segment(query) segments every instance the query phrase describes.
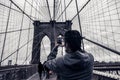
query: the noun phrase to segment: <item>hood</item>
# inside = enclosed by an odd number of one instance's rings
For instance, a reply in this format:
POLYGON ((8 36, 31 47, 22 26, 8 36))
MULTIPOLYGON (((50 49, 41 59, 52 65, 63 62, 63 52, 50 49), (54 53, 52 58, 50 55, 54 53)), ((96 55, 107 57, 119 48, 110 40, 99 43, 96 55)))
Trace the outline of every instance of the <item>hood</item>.
POLYGON ((75 70, 82 69, 83 69, 87 67, 88 66, 89 66, 91 59, 90 61, 91 57, 90 59, 90 54, 86 53, 87 52, 83 53, 79 51, 77 51, 73 53, 67 53, 64 57, 64 64, 68 67, 72 69, 77 69, 75 70))

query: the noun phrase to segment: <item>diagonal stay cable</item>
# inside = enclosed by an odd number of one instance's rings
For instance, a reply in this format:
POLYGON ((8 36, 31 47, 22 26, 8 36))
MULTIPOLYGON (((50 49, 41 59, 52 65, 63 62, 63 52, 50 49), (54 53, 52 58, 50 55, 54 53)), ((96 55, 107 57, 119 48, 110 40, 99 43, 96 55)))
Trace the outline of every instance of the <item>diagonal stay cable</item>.
MULTIPOLYGON (((83 38, 83 39, 88 41, 94 44, 103 48, 116 54, 120 55, 120 52, 108 47, 101 44, 93 41, 84 37, 83 38)), ((58 28, 65 31, 69 31, 65 29, 60 27, 56 27, 58 28)))
POLYGON ((50 9, 49 5, 48 0, 46 0, 48 10, 49 14, 50 20, 52 20, 50 9))
POLYGON ((16 4, 13 0, 8 0, 12 2, 10 3, 12 3, 24 14, 30 19, 33 21, 33 19, 26 13, 16 4))
MULTIPOLYGON (((0 3, 0 5, 6 7, 7 8, 9 8, 11 7, 4 4, 0 3)), ((11 8, 13 10, 20 13, 22 12, 13 8, 11 8)))
MULTIPOLYGON (((30 39, 30 31, 31 33, 30 29, 31 25, 31 20, 29 20, 29 27, 27 40, 28 42, 30 39)), ((27 45, 26 58, 27 58, 29 46, 29 44, 27 44, 27 45)), ((31 7, 30 14, 31 16, 33 12, 32 7, 32 5, 31 7)), ((32 1, 31 6, 32 4, 33 6, 33 0, 32 1)), ((27 1, 28 0, 26 0, 26 1, 27 1)))
MULTIPOLYGON (((43 3, 42 2, 40 2, 40 0, 36 1, 36 0, 33 1, 36 3, 36 5, 41 9, 46 10, 46 9, 42 8, 45 5, 45 1, 43 1, 43 3), (41 3, 41 4, 40 3, 41 3), (41 6, 40 6, 41 5, 41 6)), ((45 12, 40 10, 43 15, 47 15, 44 13, 45 12)))
MULTIPOLYGON (((23 66, 24 64, 30 56, 31 55, 30 53, 22 64, 23 66)), ((35 47, 41 42, 39 40, 39 42, 35 47)), ((12 74, 14 75, 18 74, 16 73, 12 74)), ((37 50, 36 54, 38 52, 37 50)), ((13 68, 16 69, 16 68, 17 67, 13 68)), ((19 71, 19 70, 20 69, 16 70, 19 71)), ((34 49, 35 49, 35 48, 34 47, 34 49)), ((35 54, 35 56, 36 56, 36 55, 35 54)), ((34 56, 34 58, 35 58, 35 57, 34 56)), ((34 60, 33 59, 33 61, 34 61, 34 60)), ((27 66, 26 65, 26 67, 27 67, 27 66)))
MULTIPOLYGON (((41 41, 42 44, 44 49, 45 55, 47 56, 45 47, 43 41, 41 41)), ((23 63, 24 64, 30 56, 32 54, 29 54, 23 63)), ((36 53, 39 51, 37 51, 35 54, 35 56, 31 62, 32 63, 37 55, 36 53)), ((36 49, 37 46, 40 42, 39 40, 38 44, 37 43, 33 50, 36 49)), ((33 52, 33 51, 32 50, 32 52, 33 52)))
POLYGON ((14 54, 16 53, 14 52, 16 52, 22 48, 30 42, 35 38, 41 34, 40 32, 38 35, 37 35, 26 43, 16 50, 9 55, 7 57, 0 61, 0 63, 4 61, 14 54))
MULTIPOLYGON (((60 1, 56 10, 56 17, 60 9, 60 5, 61 7, 62 5, 61 1, 60 1)), ((61 10, 61 12, 62 12, 62 11, 61 10)))
POLYGON ((101 47, 107 50, 117 54, 120 55, 120 52, 113 49, 105 46, 99 43, 98 43, 86 38, 83 38, 88 41, 101 47))
MULTIPOLYGON (((39 8, 41 12, 44 16, 46 19, 47 20, 51 19, 49 18, 50 16, 49 11, 47 6, 47 10, 46 8, 46 4, 47 4, 44 0, 43 3, 44 4, 38 4, 38 2, 36 1, 35 1, 38 6, 41 5, 45 5, 40 7, 39 8)), ((40 3, 41 2, 39 2, 39 3, 40 3)), ((48 4, 48 5, 49 5, 50 4, 48 4)))
MULTIPOLYGON (((65 9, 65 20, 67 20, 67 13, 65 9)), ((66 6, 66 1, 64 0, 64 9, 66 6)))
POLYGON ((39 50, 35 53, 35 55, 34 57, 31 61, 32 64, 35 59, 39 50))
POLYGON ((85 4, 77 13, 71 20, 72 22, 74 20, 77 15, 79 15, 79 14, 86 6, 91 0, 88 0, 85 4))
POLYGON ((39 11, 27 0, 25 1, 33 8, 42 16, 44 15, 39 11))
MULTIPOLYGON (((32 51, 31 53, 36 49, 40 42, 40 40, 35 46, 32 51)), ((30 53, 24 61, 23 64, 25 63, 30 56, 31 55, 30 53)), ((38 51, 37 50, 37 52, 38 52, 38 51)))
POLYGON ((11 33, 16 32, 23 31, 31 29, 34 29, 32 28, 24 28, 26 29, 21 29, 15 30, 4 32, 0 32, 0 34, 11 33))
MULTIPOLYGON (((42 44, 44 49, 45 55, 46 53, 46 52, 43 41, 41 41, 42 44)), ((32 64, 35 59, 37 55, 38 54, 35 54, 35 56, 31 62, 32 64)), ((37 53, 39 51, 35 52, 37 53)))
POLYGON ((57 19, 58 21, 60 18, 69 6, 72 2, 74 0, 71 0, 69 3, 62 12, 57 19))
MULTIPOLYGON (((81 22, 80 17, 78 13, 78 20, 80 32, 81 37, 83 33, 83 31, 82 33, 81 22)), ((78 4, 77 0, 75 0, 77 13, 79 12, 78 9, 78 4)), ((84 43, 82 39, 82 45, 84 51, 84 43)))
POLYGON ((34 1, 39 8, 39 12, 36 7, 37 12, 41 13, 42 15, 42 17, 48 16, 46 18, 50 17, 46 14, 48 14, 47 10, 41 7, 40 5, 45 5, 45 1, 43 4, 37 4, 40 3, 40 0, 39 1, 39 2, 35 0, 36 1, 34 1), (40 9, 41 9, 41 10, 40 11, 40 9))

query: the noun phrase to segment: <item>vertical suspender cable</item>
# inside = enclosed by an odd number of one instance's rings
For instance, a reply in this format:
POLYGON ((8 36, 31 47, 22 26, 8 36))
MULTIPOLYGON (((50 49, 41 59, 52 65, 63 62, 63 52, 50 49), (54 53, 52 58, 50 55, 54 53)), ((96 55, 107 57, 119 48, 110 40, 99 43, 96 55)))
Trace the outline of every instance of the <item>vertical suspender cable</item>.
MULTIPOLYGON (((16 56, 16 60, 15 64, 17 64, 18 58, 18 56, 20 44, 22 32, 23 22, 24 17, 24 13, 23 13, 22 17, 21 28, 20 26, 21 31, 20 32, 18 44, 17 48, 18 48, 16 56)), ((26 0, 25 0, 24 5, 24 9, 22 10, 25 10, 26 2, 26 0)))
MULTIPOLYGON (((65 9, 65 20, 67 20, 67 15, 66 17, 67 14, 65 9)), ((66 1, 64 0, 64 8, 66 8, 66 1)))
POLYGON ((86 3, 77 13, 71 20, 72 22, 78 14, 82 11, 91 0, 88 0, 86 3))
MULTIPOLYGON (((61 5, 61 11, 62 13, 63 6, 62 5, 62 1, 60 1, 61 5)), ((63 23, 63 14, 62 16, 62 20, 61 20, 63 23)))
POLYGON ((48 0, 46 0, 47 5, 49 14, 50 20, 52 20, 51 15, 50 9, 49 5, 48 0))
POLYGON ((71 4, 73 0, 71 0, 62 12, 56 20, 59 20, 60 18, 66 10, 70 5, 71 4))
POLYGON ((7 22, 6 27, 4 40, 2 50, 0 62, 0 66, 1 66, 1 62, 3 57, 4 51, 6 40, 8 27, 9 23, 11 10, 12 2, 10 2, 10 6, 8 14, 7 22))
POLYGON ((61 1, 59 3, 57 0, 56 4, 57 2, 56 13, 56 18, 57 16, 58 15, 60 11, 61 1))
MULTIPOLYGON (((31 20, 29 20, 29 25, 28 36, 28 40, 26 41, 29 41, 30 36, 30 32, 31 20)), ((29 44, 27 44, 27 48, 26 55, 26 60, 28 55, 28 51, 29 47, 28 49, 29 44)), ((30 16, 32 15, 32 7, 31 5, 31 9, 30 16)), ((32 1, 32 5, 33 5, 33 0, 32 1)), ((26 63, 27 65, 27 60, 26 63)))
POLYGON ((55 3, 56 5, 55 1, 57 0, 54 0, 53 5, 53 20, 55 20, 55 8, 56 6, 55 3))
POLYGON ((56 0, 54 0, 54 8, 53 13, 54 11, 53 16, 53 25, 52 23, 53 28, 53 32, 55 43, 56 41, 56 28, 55 30, 56 25, 54 24, 56 24, 55 19, 56 15, 55 17, 56 11, 55 13, 56 9, 55 11, 56 7, 56 0))
MULTIPOLYGON (((79 13, 78 15, 78 20, 80 32, 81 36, 83 36, 82 33, 81 23, 79 13)), ((75 0, 76 4, 77 14, 79 12, 78 8, 78 4, 77 0, 75 0)), ((84 44, 83 40, 81 41, 82 43, 83 51, 84 49, 84 44)))

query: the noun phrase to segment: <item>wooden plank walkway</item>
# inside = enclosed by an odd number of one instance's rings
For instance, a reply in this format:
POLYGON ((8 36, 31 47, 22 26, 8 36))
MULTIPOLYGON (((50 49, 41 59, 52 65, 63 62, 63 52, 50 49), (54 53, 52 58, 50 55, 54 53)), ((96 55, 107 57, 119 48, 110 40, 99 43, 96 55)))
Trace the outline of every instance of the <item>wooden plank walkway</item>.
MULTIPOLYGON (((33 75, 28 79, 26 80, 41 80, 39 79, 39 75, 40 74, 36 73, 33 75)), ((56 80, 56 77, 52 77, 49 79, 45 79, 48 80, 56 80)))

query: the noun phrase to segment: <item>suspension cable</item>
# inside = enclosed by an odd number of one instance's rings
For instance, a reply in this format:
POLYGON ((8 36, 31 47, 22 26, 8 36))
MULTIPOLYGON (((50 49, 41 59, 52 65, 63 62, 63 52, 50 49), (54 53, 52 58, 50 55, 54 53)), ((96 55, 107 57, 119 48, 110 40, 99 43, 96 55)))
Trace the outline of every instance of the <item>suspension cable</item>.
POLYGON ((53 0, 53 20, 55 20, 55 10, 56 2, 55 1, 57 0, 53 0))
POLYGON ((27 28, 25 29, 21 29, 15 30, 4 32, 0 32, 0 34, 10 33, 17 32, 22 30, 23 31, 30 29, 34 29, 32 28, 27 28))
POLYGON ((37 35, 26 43, 16 50, 9 55, 7 57, 0 61, 0 63, 4 61, 14 54, 19 50, 23 48, 25 46, 30 42, 34 40, 33 39, 40 35, 42 33, 40 33, 37 35))
POLYGON ((61 0, 58 5, 58 8, 56 10, 56 18, 59 11, 61 4, 61 0))
POLYGON ((74 0, 71 0, 69 3, 62 12, 57 19, 58 21, 59 19, 69 6, 72 2, 74 0))
MULTIPOLYGON (((78 15, 78 20, 80 32, 80 35, 83 36, 82 33, 81 23, 79 13, 78 15)), ((78 9, 78 4, 77 0, 75 0, 76 4, 76 6, 77 14, 79 12, 78 9)), ((82 38, 82 42, 81 40, 83 49, 84 51, 84 43, 82 38)))
MULTIPOLYGON (((30 24, 31 24, 31 20, 29 20, 29 26, 28 36, 28 40, 26 41, 29 41, 30 37, 30 29, 31 25, 30 24)), ((26 57, 27 59, 28 51, 28 45, 29 47, 28 43, 27 46, 26 57)), ((33 10, 32 12, 32 6, 31 7, 30 15, 32 15, 33 10)), ((32 4, 33 6, 33 0, 32 0, 32 4)))
POLYGON ((18 9, 30 19, 33 21, 33 19, 26 13, 15 3, 14 4, 13 0, 8 0, 11 1, 18 9))
MULTIPOLYGON (((47 17, 49 21, 51 18, 49 18, 50 16, 47 3, 46 4, 45 0, 44 1, 44 4, 47 5, 47 9, 44 9, 47 15, 46 14, 46 19, 47 17)), ((48 3, 49 5, 49 2, 48 3)))
MULTIPOLYGON (((44 8, 40 8, 37 1, 35 1, 36 4, 39 7, 39 9, 42 9, 40 11, 37 10, 39 13, 42 13, 42 17, 48 16, 45 18, 48 19, 49 16, 47 14, 48 12, 44 8), (40 11, 41 11, 41 12, 40 11), (43 13, 44 12, 44 13, 43 13)), ((45 2, 44 2, 44 5, 45 5, 45 2)), ((40 2, 39 3, 40 3, 40 2)), ((42 5, 43 5, 43 4, 42 5)))
MULTIPOLYGON (((35 50, 40 43, 40 40, 35 46, 32 51, 31 53, 35 50)), ((32 54, 29 54, 26 58, 23 63, 24 64, 30 56, 32 54)), ((36 54, 38 51, 35 53, 35 57, 34 58, 36 57, 36 54)))
MULTIPOLYGON (((61 13, 63 9, 62 1, 61 2, 61 13)), ((62 17, 61 21, 63 22, 63 14, 62 17)))
POLYGON ((46 0, 48 10, 49 14, 50 20, 52 20, 50 9, 49 5, 48 0, 46 0))
MULTIPOLYGON (((103 48, 116 54, 120 55, 120 52, 113 49, 107 47, 99 43, 93 41, 84 37, 82 38, 90 42, 103 48)), ((62 30, 67 31, 66 29, 60 27, 56 27, 62 30)))
MULTIPOLYGON (((22 31, 20 31, 19 38, 18 39, 18 43, 17 48, 21 47, 20 46, 20 43, 21 39, 22 31)), ((22 14, 22 19, 20 27, 21 30, 22 28, 23 26, 24 14, 22 14)), ((17 64, 18 56, 19 50, 17 50, 16 56, 16 60, 15 64, 17 64)), ((23 11, 25 11, 26 6, 26 2, 25 0, 24 5, 23 11)))
MULTIPOLYGON (((35 55, 33 59, 32 60, 31 62, 32 64, 35 59, 37 55, 37 53, 39 50, 35 53, 35 55)), ((45 53, 46 54, 46 50, 44 46, 44 43, 41 41, 42 44, 44 49, 43 49, 45 53)), ((40 42, 39 41, 39 43, 40 43, 40 42)), ((48 55, 46 55, 46 56, 47 56, 48 55)))
MULTIPOLYGON (((65 9, 65 20, 67 20, 67 13, 65 9)), ((64 0, 64 9, 66 6, 66 1, 64 0)))
POLYGON ((103 45, 98 43, 86 38, 83 38, 88 41, 101 47, 112 52, 117 54, 120 55, 120 52, 113 49, 107 47, 103 45))
POLYGON ((72 22, 73 20, 73 18, 74 20, 76 16, 79 15, 79 14, 86 6, 91 0, 88 0, 86 3, 77 13, 71 20, 72 22))
POLYGON ((15 11, 20 13, 22 12, 11 7, 1 3, 0 4, 1 5, 7 8, 10 8, 15 11))
POLYGON ((42 17, 44 15, 34 7, 33 4, 29 4, 31 3, 27 0, 26 1, 31 7, 32 5, 32 9, 33 8, 40 14, 41 14, 42 17))
POLYGON ((10 15, 11 11, 12 3, 10 3, 9 13, 8 14, 7 23, 6 27, 4 40, 3 45, 1 56, 0 61, 0 65, 1 67, 1 63, 3 56, 5 46, 7 34, 6 32, 8 31, 8 27, 10 18, 11 13, 10 15))

